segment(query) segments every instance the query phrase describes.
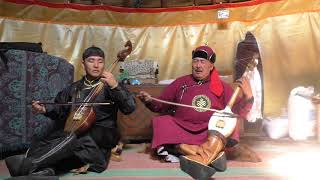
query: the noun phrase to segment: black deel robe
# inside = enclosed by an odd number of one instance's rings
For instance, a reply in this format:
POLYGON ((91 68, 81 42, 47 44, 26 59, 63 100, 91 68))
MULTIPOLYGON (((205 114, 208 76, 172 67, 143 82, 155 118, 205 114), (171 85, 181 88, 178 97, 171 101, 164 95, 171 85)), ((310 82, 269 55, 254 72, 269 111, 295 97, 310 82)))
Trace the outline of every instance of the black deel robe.
MULTIPOLYGON (((106 85, 99 95, 95 98, 93 102, 102 102, 111 101, 115 103, 111 105, 99 105, 93 106, 96 116, 96 120, 89 130, 83 133, 77 134, 75 142, 73 142, 72 147, 64 150, 63 154, 59 156, 59 161, 50 161, 45 164, 49 167, 53 167, 57 169, 64 170, 81 167, 86 164, 90 164, 89 171, 100 172, 104 171, 107 167, 110 158, 111 150, 117 143, 119 139, 119 133, 117 129, 117 113, 119 109, 123 114, 128 114, 134 111, 136 105, 134 97, 120 82, 117 87, 113 89, 106 85)), ((34 143, 28 151, 28 156, 39 156, 39 154, 50 151, 52 149, 69 134, 63 131, 66 119, 72 110, 71 106, 60 106, 46 105, 46 112, 44 115, 55 121, 55 126, 54 131, 44 138, 34 143)), ((73 101, 82 102, 92 89, 86 89, 84 82, 84 77, 82 79, 72 84, 68 87, 59 92, 55 99, 55 103, 63 103, 73 101)))

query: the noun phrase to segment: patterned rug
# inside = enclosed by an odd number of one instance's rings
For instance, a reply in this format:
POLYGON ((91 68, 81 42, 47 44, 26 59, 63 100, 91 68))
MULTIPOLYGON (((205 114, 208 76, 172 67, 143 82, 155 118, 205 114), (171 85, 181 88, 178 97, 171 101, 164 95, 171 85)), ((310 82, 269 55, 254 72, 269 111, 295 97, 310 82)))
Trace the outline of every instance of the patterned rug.
MULTIPOLYGON (((60 177, 61 180, 71 180, 80 179, 84 180, 103 179, 108 179, 123 180, 128 179, 139 180, 144 179, 161 180, 170 179, 183 180, 192 179, 189 175, 180 170, 179 163, 164 163, 153 158, 149 153, 145 151, 147 144, 132 144, 125 146, 122 155, 122 161, 119 162, 111 161, 108 169, 102 173, 91 173, 76 175, 69 173, 60 177)), ((223 179, 234 180, 232 179, 261 180, 274 179, 278 180, 287 179, 293 179, 292 175, 279 172, 280 171, 274 168, 279 167, 273 164, 277 159, 281 161, 281 157, 285 157, 288 153, 289 148, 291 153, 302 153, 304 149, 312 150, 319 153, 320 145, 314 142, 309 142, 297 143, 289 141, 281 142, 283 141, 262 141, 258 142, 252 142, 246 144, 261 158, 261 162, 250 162, 235 160, 229 160, 227 164, 229 168, 224 172, 217 173, 210 179, 223 179)), ((5 179, 10 176, 3 161, 0 161, 0 179, 5 179)), ((292 169, 290 174, 294 173, 294 169, 292 169)), ((285 158, 282 162, 286 161, 285 158)))

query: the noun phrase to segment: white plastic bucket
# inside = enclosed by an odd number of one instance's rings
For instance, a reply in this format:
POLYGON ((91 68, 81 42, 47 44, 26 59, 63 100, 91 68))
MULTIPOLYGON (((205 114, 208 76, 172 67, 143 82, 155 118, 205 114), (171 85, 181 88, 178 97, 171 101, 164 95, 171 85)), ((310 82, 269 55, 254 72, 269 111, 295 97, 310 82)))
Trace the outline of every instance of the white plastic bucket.
POLYGON ((263 120, 263 127, 266 132, 268 136, 269 137, 273 139, 278 139, 284 137, 286 137, 288 134, 288 118, 286 117, 279 117, 275 118, 268 118, 263 120))
POLYGON ((311 101, 311 97, 314 91, 312 87, 304 88, 306 87, 298 87, 294 89, 290 92, 290 94, 288 104, 288 109, 289 131, 289 135, 292 139, 297 140, 305 140, 309 137, 311 136, 315 136, 316 117, 315 112, 315 108, 312 102, 311 101))

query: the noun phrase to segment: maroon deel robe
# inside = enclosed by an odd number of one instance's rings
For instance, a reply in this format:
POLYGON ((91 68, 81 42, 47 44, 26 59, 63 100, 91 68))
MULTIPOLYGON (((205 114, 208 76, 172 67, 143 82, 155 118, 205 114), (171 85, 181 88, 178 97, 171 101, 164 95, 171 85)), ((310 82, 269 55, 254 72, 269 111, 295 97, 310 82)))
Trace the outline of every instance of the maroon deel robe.
MULTIPOLYGON (((203 143, 207 138, 208 121, 214 112, 210 111, 196 110, 192 108, 177 106, 161 103, 153 100, 151 103, 146 104, 151 111, 163 113, 171 110, 175 110, 174 115, 164 115, 153 118, 153 131, 152 148, 156 148, 161 145, 166 144, 178 144, 182 143, 189 144, 194 144, 198 145, 203 143)), ((210 80, 198 82, 191 75, 187 75, 177 79, 165 88, 161 95, 157 98, 164 100, 189 105, 198 106, 220 110, 224 109, 232 95, 233 91, 230 85, 223 82, 222 83, 224 91, 220 97, 218 97, 209 90, 210 80)), ((246 104, 243 100, 238 99, 231 110, 244 119, 253 104, 246 104)), ((239 141, 239 128, 236 128, 231 137, 229 137, 239 141)))

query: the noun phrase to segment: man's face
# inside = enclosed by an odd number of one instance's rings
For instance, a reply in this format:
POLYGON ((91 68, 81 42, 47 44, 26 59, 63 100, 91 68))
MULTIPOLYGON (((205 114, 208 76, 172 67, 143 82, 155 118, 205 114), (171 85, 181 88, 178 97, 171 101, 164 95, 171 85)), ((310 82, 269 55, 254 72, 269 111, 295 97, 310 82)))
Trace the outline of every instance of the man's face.
POLYGON ((211 70, 213 70, 214 66, 210 61, 203 58, 202 58, 197 57, 192 60, 192 74, 195 79, 200 80, 204 80, 208 78, 210 74, 211 70))
POLYGON ((99 56, 90 56, 84 60, 83 63, 83 67, 86 73, 86 75, 90 77, 91 78, 96 78, 100 77, 104 70, 105 63, 103 58, 99 56))

